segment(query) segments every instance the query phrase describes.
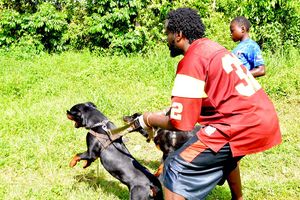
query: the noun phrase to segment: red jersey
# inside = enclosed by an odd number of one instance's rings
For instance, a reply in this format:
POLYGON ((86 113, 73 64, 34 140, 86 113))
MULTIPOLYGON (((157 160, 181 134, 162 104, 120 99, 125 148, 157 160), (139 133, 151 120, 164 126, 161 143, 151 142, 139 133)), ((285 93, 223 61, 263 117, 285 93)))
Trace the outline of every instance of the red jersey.
POLYGON ((228 142, 235 157, 266 150, 281 142, 281 136, 278 119, 277 115, 272 103, 257 81, 233 54, 220 45, 206 38, 202 38, 193 42, 178 65, 172 93, 171 123, 178 129, 186 131, 191 130, 197 122, 206 126, 197 133, 200 140, 209 147, 216 152, 228 142))

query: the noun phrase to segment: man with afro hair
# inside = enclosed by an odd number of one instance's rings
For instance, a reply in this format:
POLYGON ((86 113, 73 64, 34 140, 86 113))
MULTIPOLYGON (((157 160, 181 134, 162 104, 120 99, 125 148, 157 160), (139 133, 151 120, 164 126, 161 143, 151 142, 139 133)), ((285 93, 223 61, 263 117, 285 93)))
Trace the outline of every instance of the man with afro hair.
MULTIPOLYGON (((236 168, 238 161, 245 155, 264 151, 280 143, 281 136, 277 114, 272 103, 260 85, 242 63, 229 51, 217 43, 205 38, 205 28, 197 11, 189 8, 180 8, 170 12, 167 17, 165 27, 171 56, 184 55, 178 64, 171 97, 170 111, 165 114, 161 112, 147 112, 136 118, 132 130, 142 128, 149 132, 154 126, 170 130, 191 131, 197 123, 202 125, 201 129, 180 148, 168 156, 165 162, 163 176, 165 200, 180 200, 184 199, 195 200, 204 199, 217 184, 228 178, 230 184, 240 181, 239 177, 231 179, 231 174, 236 168)), ((242 199, 241 193, 231 198, 235 199, 242 199)), ((236 188, 240 189, 239 182, 236 188)), ((235 177, 240 172, 235 172, 235 177)))

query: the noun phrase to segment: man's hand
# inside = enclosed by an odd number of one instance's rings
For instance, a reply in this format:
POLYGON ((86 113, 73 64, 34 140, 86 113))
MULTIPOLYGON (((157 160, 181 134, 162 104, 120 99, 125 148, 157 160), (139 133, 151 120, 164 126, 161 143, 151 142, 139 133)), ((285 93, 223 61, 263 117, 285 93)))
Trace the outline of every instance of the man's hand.
POLYGON ((143 129, 145 129, 143 130, 147 129, 151 127, 147 126, 143 118, 143 115, 141 115, 137 117, 133 120, 133 123, 130 130, 128 131, 130 132, 139 131, 143 129))
POLYGON ((152 127, 149 127, 145 122, 142 115, 140 113, 136 113, 130 116, 124 116, 123 118, 124 122, 129 123, 133 123, 131 127, 130 127, 128 131, 131 132, 138 132, 142 134, 143 136, 147 138, 147 142, 151 142, 149 141, 153 138, 153 134, 152 127))

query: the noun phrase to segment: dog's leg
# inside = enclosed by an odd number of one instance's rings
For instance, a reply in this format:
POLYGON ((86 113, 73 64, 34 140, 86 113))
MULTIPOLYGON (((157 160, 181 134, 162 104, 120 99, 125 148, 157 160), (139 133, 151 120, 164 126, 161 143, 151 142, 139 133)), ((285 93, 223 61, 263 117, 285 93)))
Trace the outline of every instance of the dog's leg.
POLYGON ((85 162, 83 166, 83 168, 85 168, 91 165, 91 163, 95 161, 98 158, 90 158, 90 157, 87 152, 83 152, 85 153, 77 154, 76 154, 70 162, 69 165, 70 167, 74 167, 79 161, 84 160, 85 162))
POLYGON ((79 161, 84 160, 87 162, 83 165, 83 168, 85 168, 91 165, 91 163, 95 161, 98 157, 95 152, 100 152, 100 147, 98 143, 97 139, 96 139, 92 136, 89 134, 87 134, 86 141, 88 149, 86 152, 77 154, 74 156, 69 165, 70 167, 74 167, 79 161))
POLYGON ((69 165, 70 167, 74 167, 77 163, 78 162, 82 159, 80 157, 77 153, 70 162, 69 165))
POLYGON ((165 164, 161 163, 157 170, 154 174, 154 176, 158 177, 162 174, 164 165, 165 164))
POLYGON ((130 189, 130 200, 149 200, 150 198, 150 186, 149 188, 145 188, 145 187, 140 185, 136 185, 131 188, 130 189))

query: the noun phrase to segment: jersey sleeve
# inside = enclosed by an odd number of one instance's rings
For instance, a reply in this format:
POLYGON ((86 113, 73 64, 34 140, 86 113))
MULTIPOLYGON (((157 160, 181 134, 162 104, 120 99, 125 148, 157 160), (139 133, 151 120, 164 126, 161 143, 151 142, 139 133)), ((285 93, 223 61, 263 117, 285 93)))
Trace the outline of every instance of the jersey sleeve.
POLYGON ((200 115, 202 102, 202 99, 198 98, 186 98, 178 97, 174 96, 176 97, 172 97, 172 103, 170 115, 171 122, 174 127, 179 130, 185 131, 189 131, 193 129, 195 125, 198 121, 200 115))
POLYGON ((180 62, 178 66, 173 88, 172 91, 172 101, 170 117, 172 125, 176 128, 183 131, 193 130, 194 126, 198 121, 200 117, 202 102, 203 98, 208 97, 204 90, 205 86, 205 71, 203 65, 197 61, 194 57, 187 56, 185 60, 180 62))

